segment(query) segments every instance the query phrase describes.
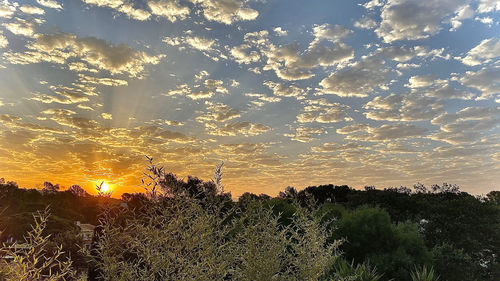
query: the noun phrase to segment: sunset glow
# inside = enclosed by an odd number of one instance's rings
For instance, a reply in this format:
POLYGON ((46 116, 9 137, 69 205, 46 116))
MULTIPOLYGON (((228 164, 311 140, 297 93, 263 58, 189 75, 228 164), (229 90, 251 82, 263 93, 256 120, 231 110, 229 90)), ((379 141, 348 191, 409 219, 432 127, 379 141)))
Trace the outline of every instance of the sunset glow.
POLYGON ((275 195, 287 186, 303 187, 330 183, 358 188, 368 185, 382 187, 450 182, 473 194, 483 194, 498 187, 500 182, 500 42, 499 5, 487 0, 470 1, 460 0, 340 1, 208 0, 128 1, 80 0, 22 1, 0 0, 0 177, 17 182, 24 187, 40 187, 44 180, 67 187, 77 183, 94 195, 96 186, 104 177, 103 192, 112 191, 114 197, 126 192, 144 191, 140 184, 148 156, 181 178, 192 175, 209 180, 217 164, 224 160, 224 185, 235 197, 247 191, 275 195))

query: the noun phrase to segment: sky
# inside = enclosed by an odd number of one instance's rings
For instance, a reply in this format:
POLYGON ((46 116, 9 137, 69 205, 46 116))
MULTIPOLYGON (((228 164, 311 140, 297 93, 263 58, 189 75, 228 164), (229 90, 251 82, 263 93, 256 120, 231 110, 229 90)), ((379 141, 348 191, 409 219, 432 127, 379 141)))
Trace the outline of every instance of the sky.
POLYGON ((299 188, 321 184, 346 184, 356 189, 373 184, 377 188, 448 183, 457 184, 468 193, 481 194, 500 189, 500 0, 404 0, 340 1, 308 0, 47 0, 13 1, 0 0, 0 176, 26 187, 41 187, 45 180, 65 187, 76 183, 95 195, 94 184, 104 181, 112 187, 114 195, 145 190, 140 185, 147 162, 146 155, 181 178, 193 175, 209 181, 218 163, 224 161, 223 185, 234 197, 246 192, 275 195, 287 186, 299 188))

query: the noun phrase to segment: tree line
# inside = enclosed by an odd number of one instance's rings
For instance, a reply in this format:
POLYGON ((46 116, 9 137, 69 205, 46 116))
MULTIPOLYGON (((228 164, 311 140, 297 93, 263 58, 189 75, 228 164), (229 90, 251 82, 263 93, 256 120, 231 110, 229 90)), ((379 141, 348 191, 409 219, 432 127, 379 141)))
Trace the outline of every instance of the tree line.
POLYGON ((221 165, 217 169, 212 180, 206 182, 192 176, 182 180, 152 163, 151 158, 144 183, 145 193, 124 193, 120 200, 102 196, 92 196, 76 187, 63 191, 48 182, 42 191, 20 188, 12 182, 0 184, 0 204, 4 209, 0 221, 3 242, 10 237, 21 240, 29 233, 33 214, 50 206, 50 212, 43 233, 50 234, 47 256, 57 252, 57 245, 62 245, 61 259, 71 256, 75 268, 89 269, 88 280, 438 280, 480 280, 500 280, 500 274, 500 191, 493 191, 484 196, 473 196, 450 184, 434 185, 428 188, 419 183, 412 188, 402 187, 379 190, 369 185, 363 190, 356 190, 344 185, 330 185, 310 186, 299 191, 289 186, 276 197, 246 193, 235 200, 224 190, 221 180, 221 165), (91 250, 87 252, 78 250, 79 237, 74 220, 98 225, 91 250), (126 202, 129 208, 119 208, 121 202, 126 202))

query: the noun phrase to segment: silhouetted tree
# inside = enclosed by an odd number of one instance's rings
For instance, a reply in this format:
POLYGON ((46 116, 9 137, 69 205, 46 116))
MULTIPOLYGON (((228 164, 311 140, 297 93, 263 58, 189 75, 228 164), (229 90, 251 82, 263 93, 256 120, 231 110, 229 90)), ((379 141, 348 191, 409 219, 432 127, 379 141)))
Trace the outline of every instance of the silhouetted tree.
POLYGON ((47 181, 43 183, 43 186, 42 193, 47 194, 52 194, 58 192, 60 188, 59 185, 59 184, 54 185, 50 182, 47 181))
POLYGON ((89 195, 85 190, 78 185, 74 184, 76 185, 71 185, 68 189, 68 191, 77 196, 84 197, 89 195))

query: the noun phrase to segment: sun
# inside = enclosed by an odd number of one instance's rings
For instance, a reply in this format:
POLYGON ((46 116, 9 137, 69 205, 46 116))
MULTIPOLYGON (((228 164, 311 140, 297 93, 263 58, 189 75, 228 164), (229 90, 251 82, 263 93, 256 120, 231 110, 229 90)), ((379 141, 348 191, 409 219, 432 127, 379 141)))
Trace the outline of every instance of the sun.
POLYGON ((96 184, 96 186, 99 192, 106 193, 111 191, 111 185, 107 183, 104 181, 98 181, 96 184))
POLYGON ((101 186, 101 192, 108 192, 110 189, 109 183, 108 185, 106 182, 103 182, 101 186))

